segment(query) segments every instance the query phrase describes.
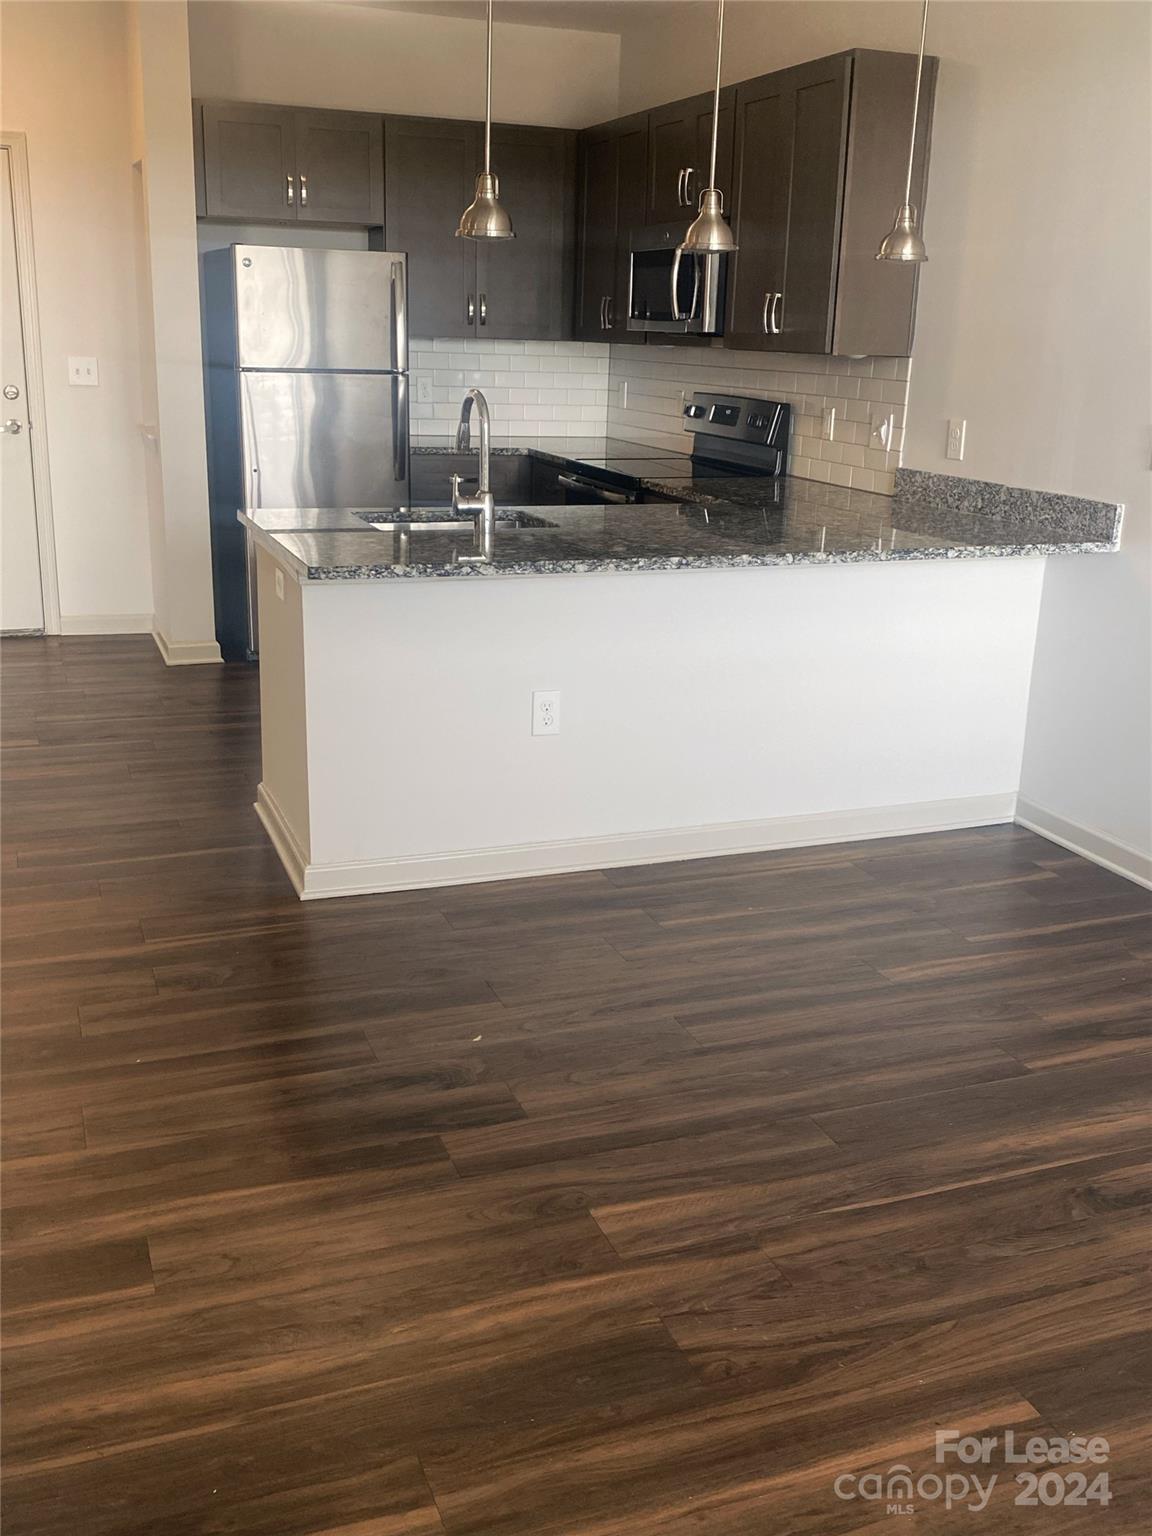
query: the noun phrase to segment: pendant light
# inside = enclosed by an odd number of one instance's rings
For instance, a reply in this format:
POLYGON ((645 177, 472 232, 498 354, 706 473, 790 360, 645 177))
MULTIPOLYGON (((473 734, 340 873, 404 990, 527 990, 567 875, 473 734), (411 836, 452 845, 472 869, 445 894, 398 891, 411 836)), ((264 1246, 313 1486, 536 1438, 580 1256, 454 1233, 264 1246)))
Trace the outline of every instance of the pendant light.
POLYGON ((484 170, 477 176, 474 200, 462 214, 456 234, 459 238, 501 240, 515 238, 509 214, 499 203, 499 181, 491 172, 491 127, 493 0, 487 0, 486 93, 484 142, 484 170))
POLYGON ((907 263, 922 263, 928 260, 926 249, 918 227, 918 215, 916 207, 910 203, 924 57, 929 0, 924 0, 915 87, 911 132, 904 200, 897 212, 892 229, 881 244, 876 256, 877 260, 907 263))
POLYGON ((711 142, 711 154, 708 186, 701 191, 698 215, 689 227, 677 249, 678 253, 691 254, 728 253, 737 249, 730 227, 723 215, 723 195, 716 185, 716 168, 723 40, 724 0, 718 0, 717 13, 716 67, 711 142))

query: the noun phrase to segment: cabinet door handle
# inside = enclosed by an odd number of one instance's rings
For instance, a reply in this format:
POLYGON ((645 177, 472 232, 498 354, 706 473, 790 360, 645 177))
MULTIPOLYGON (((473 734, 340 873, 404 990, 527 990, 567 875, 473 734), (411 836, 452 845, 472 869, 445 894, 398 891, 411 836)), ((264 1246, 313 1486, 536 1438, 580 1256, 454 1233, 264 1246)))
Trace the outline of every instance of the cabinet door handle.
POLYGON ((481 292, 479 302, 480 325, 486 325, 487 321, 487 312, 486 295, 481 292))
POLYGON ((693 205, 693 195, 692 180, 695 174, 695 168, 691 167, 687 167, 684 173, 684 205, 690 209, 693 205))
POLYGON ((288 206, 293 206, 296 200, 295 187, 295 177, 289 173, 286 177, 286 199, 288 206))
POLYGON ((467 297, 466 310, 466 319, 468 324, 471 325, 475 323, 475 304, 474 295, 469 293, 467 297))
POLYGON ((780 336, 782 329, 783 292, 777 292, 772 295, 772 302, 769 319, 769 335, 780 336))
POLYGON ((762 313, 762 330, 765 335, 769 334, 769 310, 773 296, 770 292, 765 292, 762 313))
POLYGON ((605 328, 611 330, 614 326, 614 297, 610 295, 606 299, 605 304, 606 324, 605 328))
POLYGON ((600 302, 600 309, 599 313, 600 325, 601 330, 607 329, 606 314, 606 307, 607 299, 603 295, 600 302))
POLYGON ((684 206, 684 191, 685 169, 681 168, 678 173, 677 196, 677 202, 680 207, 684 206))
POLYGON ((300 206, 306 207, 308 203, 308 197, 307 174, 300 174, 300 206))

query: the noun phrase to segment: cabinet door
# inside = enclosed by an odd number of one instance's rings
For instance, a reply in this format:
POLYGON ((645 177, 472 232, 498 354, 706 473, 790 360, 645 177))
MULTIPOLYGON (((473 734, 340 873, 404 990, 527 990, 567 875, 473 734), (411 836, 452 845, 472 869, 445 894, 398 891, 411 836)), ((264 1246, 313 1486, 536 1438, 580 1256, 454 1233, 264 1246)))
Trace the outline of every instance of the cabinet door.
POLYGON ((789 69, 737 87, 736 200, 737 253, 734 259, 726 341, 731 346, 771 351, 826 353, 831 347, 847 136, 847 104, 852 58, 842 55, 789 69))
MULTIPOLYGON (((708 93, 652 111, 649 115, 649 154, 646 223, 690 221, 698 209, 699 194, 709 183, 713 95, 708 93)), ((733 159, 734 87, 723 90, 717 148, 717 184, 724 194, 726 208, 730 206, 731 175, 733 159)))
POLYGON ((572 289, 571 266, 573 224, 575 134, 565 130, 496 125, 492 137, 492 165, 499 178, 501 200, 511 217, 515 238, 511 241, 482 241, 476 245, 477 335, 497 339, 566 339, 572 335, 572 289))
POLYGON ((685 191, 689 171, 698 172, 696 121, 700 105, 700 98, 674 103, 649 113, 649 141, 648 186, 645 223, 653 223, 686 220, 691 206, 685 191))
POLYGON ((245 219, 296 220, 298 205, 294 137, 294 111, 290 108, 205 102, 203 108, 205 204, 207 215, 245 219))
POLYGON ((777 320, 780 332, 767 338, 769 350, 809 353, 830 352, 835 306, 847 136, 847 107, 851 60, 839 56, 795 71, 791 111, 793 145, 787 253, 777 320))
MULTIPOLYGON (((698 209, 700 192, 707 186, 710 164, 712 117, 712 100, 710 96, 703 99, 695 115, 695 147, 685 184, 685 191, 689 217, 694 217, 698 209)), ((725 209, 731 219, 733 213, 732 180, 734 154, 735 86, 722 89, 717 146, 716 183, 723 195, 725 209)))
POLYGON ((384 220, 383 120, 375 115, 333 111, 301 110, 295 114, 296 165, 298 174, 297 217, 302 222, 381 225, 384 220))
POLYGON ((463 337, 477 334, 476 243, 454 236, 461 215, 474 193, 478 143, 477 125, 465 122, 390 117, 385 120, 385 178, 386 230, 389 249, 408 253, 409 334, 415 337, 463 337))
POLYGON ((578 338, 589 341, 608 340, 608 299, 617 291, 617 212, 619 157, 619 139, 613 131, 596 130, 581 137, 579 160, 577 282, 575 333, 578 338))
POLYGON ((743 348, 767 348, 774 296, 783 291, 792 157, 792 98, 785 82, 779 74, 737 87, 736 124, 736 217, 734 223, 738 249, 731 262, 726 344, 743 348))

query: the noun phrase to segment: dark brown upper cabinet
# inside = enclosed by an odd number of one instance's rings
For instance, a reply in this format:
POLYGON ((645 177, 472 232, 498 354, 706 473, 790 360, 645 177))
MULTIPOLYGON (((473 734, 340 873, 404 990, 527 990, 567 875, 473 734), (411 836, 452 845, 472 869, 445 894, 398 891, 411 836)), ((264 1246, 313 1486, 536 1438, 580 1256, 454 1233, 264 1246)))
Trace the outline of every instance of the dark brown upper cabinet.
MULTIPOLYGON (((857 49, 743 83, 736 88, 735 199, 734 229, 738 245, 730 277, 726 346, 754 350, 845 355, 909 355, 911 348, 918 269, 874 260, 902 196, 915 81, 914 56, 857 49)), ((912 199, 922 205, 937 61, 926 61, 912 199)))
POLYGON ((386 120, 386 245, 409 256, 409 326, 412 336, 508 339, 565 339, 571 335, 575 133, 558 129, 494 125, 491 161, 500 181, 501 198, 512 220, 515 238, 509 241, 469 241, 454 235, 461 214, 473 197, 476 173, 482 168, 483 134, 479 123, 391 117, 386 120))
MULTIPOLYGON (((492 135, 492 164, 499 177, 501 201, 511 217, 515 238, 510 241, 458 241, 475 251, 476 333, 479 337, 551 340, 567 339, 572 335, 575 132, 546 128, 494 125, 492 135)), ((479 129, 477 148, 482 153, 482 133, 479 129)))
POLYGON ((383 122, 379 116, 346 112, 309 110, 295 113, 296 157, 298 180, 297 216, 299 221, 378 225, 384 222, 384 177, 383 122))
POLYGON ((202 114, 203 208, 208 217, 324 224, 379 225, 384 212, 383 125, 378 115, 231 103, 207 102, 193 105, 202 114))
POLYGON ((575 335, 586 341, 645 341, 643 334, 627 332, 630 239, 633 230, 645 224, 648 151, 648 115, 638 114, 582 132, 579 140, 575 335))
POLYGON ((295 220, 297 212, 294 110, 272 106, 207 102, 202 105, 204 158, 205 210, 209 216, 245 219, 295 220))
POLYGON ((387 248, 408 253, 408 319, 410 335, 421 337, 465 337, 475 335, 478 318, 474 243, 454 236, 461 214, 473 197, 478 141, 477 125, 470 122, 391 117, 386 124, 386 214, 384 239, 387 248))
MULTIPOLYGON (((708 185, 713 107, 713 96, 711 92, 650 111, 648 115, 649 145, 645 224, 690 221, 696 214, 701 190, 708 185)), ((725 208, 730 208, 734 134, 734 88, 729 87, 721 92, 720 118, 717 145, 717 184, 724 194, 725 208)))

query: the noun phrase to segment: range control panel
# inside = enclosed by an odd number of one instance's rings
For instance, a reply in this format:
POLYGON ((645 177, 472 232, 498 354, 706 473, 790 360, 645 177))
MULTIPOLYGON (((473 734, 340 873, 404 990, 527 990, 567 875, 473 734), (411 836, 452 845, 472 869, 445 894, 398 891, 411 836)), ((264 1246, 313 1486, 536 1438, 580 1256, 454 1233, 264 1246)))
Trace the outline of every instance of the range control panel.
POLYGON ((755 444, 782 448, 787 442, 791 406, 786 403, 744 397, 726 396, 697 391, 684 406, 685 428, 695 434, 713 436, 735 443, 755 444))

